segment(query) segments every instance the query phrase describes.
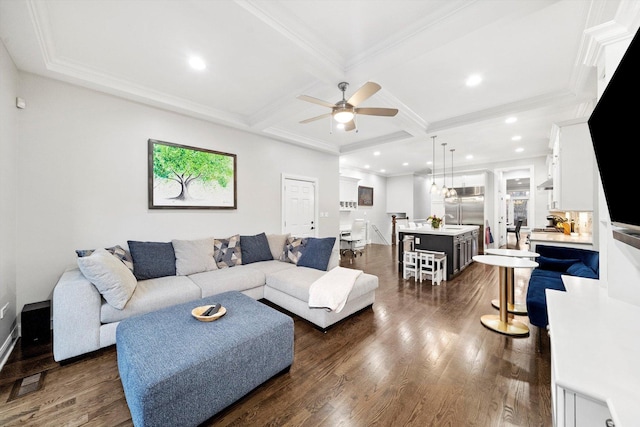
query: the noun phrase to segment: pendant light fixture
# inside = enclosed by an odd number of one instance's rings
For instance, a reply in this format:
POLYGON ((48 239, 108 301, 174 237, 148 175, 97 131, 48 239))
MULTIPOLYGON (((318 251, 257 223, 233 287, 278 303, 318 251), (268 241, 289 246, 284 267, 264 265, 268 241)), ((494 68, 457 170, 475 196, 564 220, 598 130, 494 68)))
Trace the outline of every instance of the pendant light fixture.
POLYGON ((456 197, 457 195, 457 193, 454 187, 453 176, 453 154, 455 150, 456 149, 450 149, 451 153, 451 186, 449 190, 448 197, 456 197))
POLYGON ((446 154, 445 150, 447 143, 442 143, 443 149, 443 185, 441 191, 441 195, 446 197, 448 192, 448 189, 445 182, 446 176, 446 154))
POLYGON ((433 141, 432 142, 433 154, 432 158, 433 158, 431 175, 432 177, 431 193, 434 194, 438 192, 438 187, 435 182, 435 176, 434 172, 435 168, 435 139, 437 135, 435 135, 431 137, 433 141))

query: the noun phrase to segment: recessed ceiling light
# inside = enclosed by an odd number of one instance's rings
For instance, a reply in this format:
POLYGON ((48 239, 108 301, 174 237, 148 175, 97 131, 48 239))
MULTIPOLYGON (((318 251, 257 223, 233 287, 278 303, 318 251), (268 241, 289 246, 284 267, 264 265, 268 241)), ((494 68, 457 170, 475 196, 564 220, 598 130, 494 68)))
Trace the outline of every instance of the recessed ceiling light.
POLYGON ((374 154, 374 156, 379 156, 381 154, 380 151, 376 151, 372 154, 374 154))
POLYGON ((383 173, 387 171, 385 169, 381 169, 381 170, 379 171, 383 173))
POLYGON ((429 165, 433 164, 433 161, 427 161, 426 164, 429 165))
POLYGON ((473 155, 470 154, 466 156, 465 159, 469 160, 473 159, 473 155))
POLYGON ((410 165, 409 164, 408 162, 405 162, 401 165, 406 166, 410 165))
POLYGON ((522 139, 523 138, 519 135, 516 135, 512 137, 513 142, 514 141, 518 141, 522 139))
POLYGON ((370 164, 369 166, 368 164, 364 166, 367 170, 368 169, 370 168, 370 164))
POLYGON ((511 116, 513 117, 508 117, 505 121, 505 123, 509 124, 513 123, 517 121, 517 117, 511 116))
POLYGON ((518 148, 517 149, 516 147, 515 152, 519 153, 524 151, 524 148, 520 147, 518 148))
POLYGON ((207 67, 204 61, 201 57, 193 56, 189 59, 189 65, 194 69, 199 70, 203 70, 207 67))
POLYGON ((476 74, 477 75, 472 75, 467 78, 465 84, 470 87, 476 86, 482 82, 482 78, 481 76, 476 74))

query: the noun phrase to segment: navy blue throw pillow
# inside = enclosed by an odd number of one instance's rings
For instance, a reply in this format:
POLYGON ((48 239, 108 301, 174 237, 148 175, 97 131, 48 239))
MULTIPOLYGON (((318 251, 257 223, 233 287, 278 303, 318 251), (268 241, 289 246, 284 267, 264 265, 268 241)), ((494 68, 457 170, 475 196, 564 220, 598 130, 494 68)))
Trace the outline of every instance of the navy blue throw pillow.
POLYGON ((273 256, 270 249, 268 240, 264 232, 253 236, 240 236, 240 242, 242 257, 242 264, 248 264, 261 261, 273 260, 273 256))
POLYGON ((562 259, 550 258, 541 256, 536 259, 539 265, 539 268, 546 270, 561 272, 566 272, 569 267, 574 264, 581 261, 578 259, 562 259))
POLYGON ((129 250, 133 259, 134 275, 137 280, 142 280, 168 276, 176 276, 176 261, 174 249, 171 242, 152 242, 128 241, 129 250))
POLYGON ((302 254, 297 264, 299 266, 308 267, 324 271, 326 271, 332 252, 336 239, 335 237, 330 237, 326 238, 308 238, 302 250, 302 254))
POLYGON ((599 279, 598 275, 589 267, 582 262, 577 262, 569 267, 566 271, 569 275, 581 277, 595 279, 599 279))

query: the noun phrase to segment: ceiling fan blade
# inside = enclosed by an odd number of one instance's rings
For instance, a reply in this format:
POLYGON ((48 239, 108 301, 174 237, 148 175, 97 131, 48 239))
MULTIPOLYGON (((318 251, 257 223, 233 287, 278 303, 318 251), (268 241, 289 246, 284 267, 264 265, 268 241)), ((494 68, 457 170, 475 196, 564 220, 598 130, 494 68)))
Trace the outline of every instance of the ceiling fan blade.
POLYGON ((379 84, 372 82, 367 82, 360 88, 348 99, 348 103, 355 107, 373 95, 382 88, 379 84))
POLYGON ((310 96, 305 95, 301 95, 297 97, 298 99, 313 103, 324 106, 330 108, 334 108, 335 106, 336 105, 310 96))
POLYGON ((328 113, 301 121, 299 123, 303 124, 311 122, 322 119, 323 118, 329 117, 333 114, 331 113, 328 113))
POLYGON ((358 114, 366 115, 381 116, 394 116, 398 113, 398 109, 388 108, 355 108, 354 111, 358 114))
POLYGON ((355 127, 355 122, 352 120, 344 124, 344 126, 343 130, 345 131, 349 131, 354 130, 356 126, 355 127))

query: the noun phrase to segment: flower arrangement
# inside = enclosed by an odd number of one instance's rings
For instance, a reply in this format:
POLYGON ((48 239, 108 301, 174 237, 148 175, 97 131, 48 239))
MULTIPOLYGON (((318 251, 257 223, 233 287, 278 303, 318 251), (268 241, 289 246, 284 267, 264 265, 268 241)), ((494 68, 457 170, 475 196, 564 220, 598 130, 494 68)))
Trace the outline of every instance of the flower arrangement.
POLYGON ((427 222, 429 222, 430 223, 432 228, 434 229, 438 229, 439 228, 443 218, 441 217, 437 217, 436 215, 432 215, 427 218, 427 222))

